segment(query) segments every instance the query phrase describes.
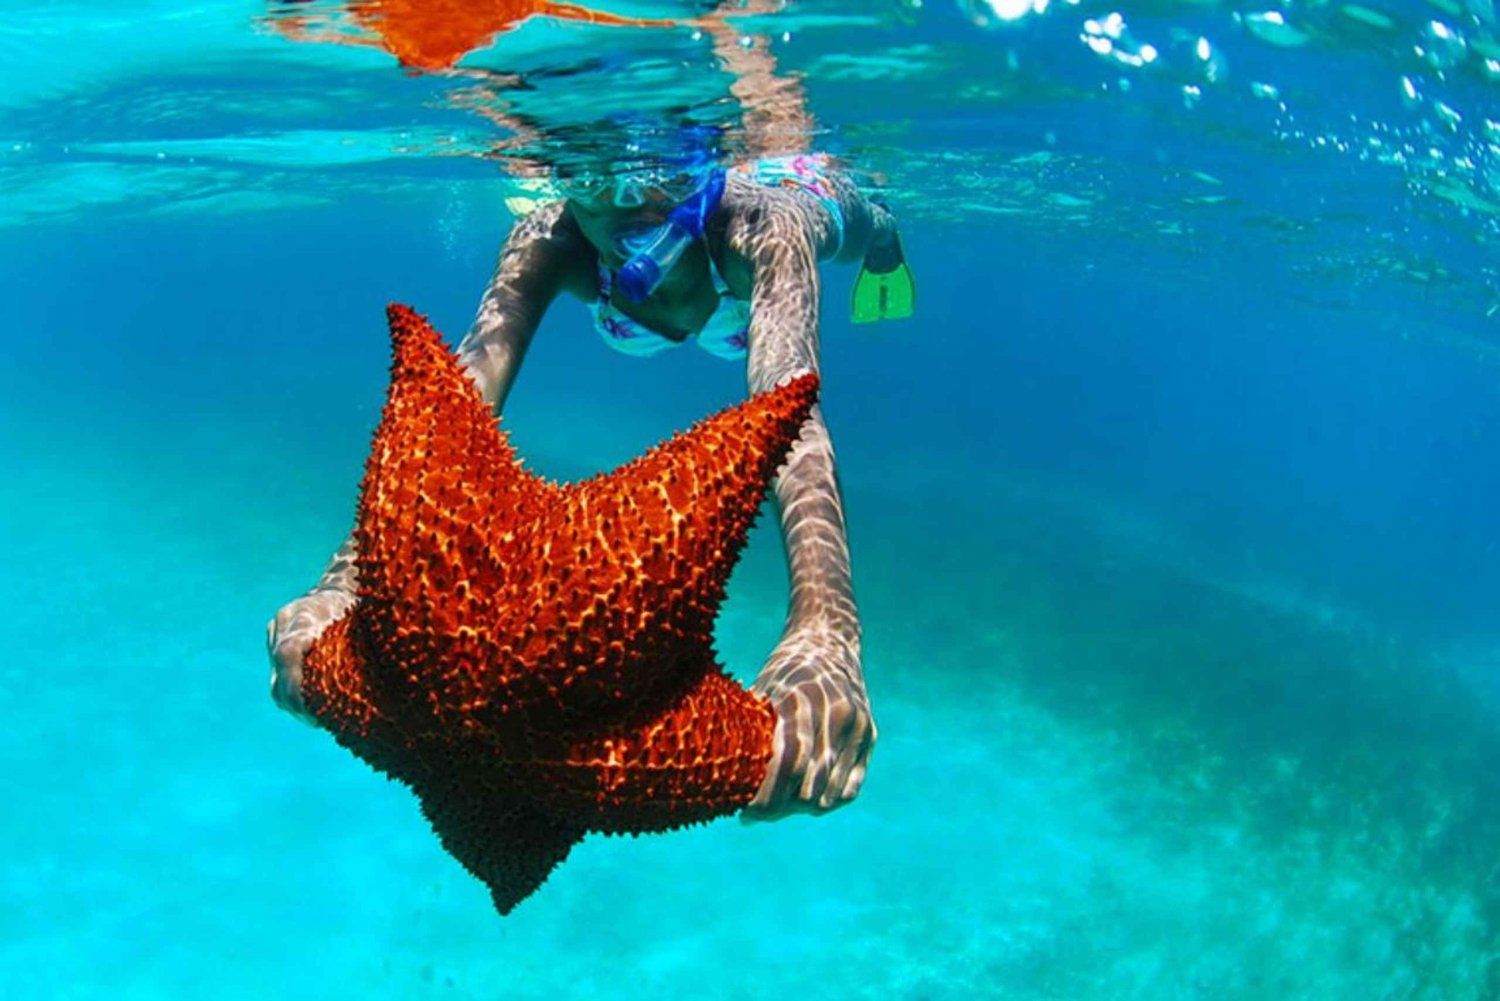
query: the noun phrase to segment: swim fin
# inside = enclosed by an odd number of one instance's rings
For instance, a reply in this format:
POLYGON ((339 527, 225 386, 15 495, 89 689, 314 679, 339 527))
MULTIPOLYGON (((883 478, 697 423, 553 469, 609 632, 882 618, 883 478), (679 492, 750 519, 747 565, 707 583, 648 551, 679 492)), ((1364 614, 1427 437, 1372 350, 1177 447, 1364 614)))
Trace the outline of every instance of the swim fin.
POLYGON ((913 315, 915 303, 915 285, 898 237, 893 233, 890 245, 871 248, 864 260, 854 285, 852 301, 852 318, 854 323, 870 323, 885 319, 905 319, 913 315))

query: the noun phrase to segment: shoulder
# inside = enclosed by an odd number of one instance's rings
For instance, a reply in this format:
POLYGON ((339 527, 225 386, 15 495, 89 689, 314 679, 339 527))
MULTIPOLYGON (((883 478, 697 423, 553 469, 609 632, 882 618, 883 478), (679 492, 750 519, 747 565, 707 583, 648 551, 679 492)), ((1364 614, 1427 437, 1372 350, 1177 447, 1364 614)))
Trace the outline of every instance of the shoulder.
POLYGON ((587 295, 591 288, 598 254, 582 232, 564 202, 558 201, 540 205, 516 220, 505 242, 504 255, 508 260, 502 263, 517 269, 548 274, 555 282, 558 290, 565 289, 579 295, 587 295))
POLYGON ((815 259, 836 258, 844 248, 847 223, 857 215, 861 199, 857 186, 825 156, 809 154, 766 159, 746 168, 732 170, 726 192, 728 217, 725 228, 727 246, 757 265, 773 260, 802 259, 810 251, 815 259))
POLYGON ((819 229, 814 206, 795 189, 761 184, 738 172, 731 172, 716 220, 719 231, 721 271, 738 294, 740 281, 747 286, 767 269, 779 271, 792 262, 803 264, 815 263, 819 229))
POLYGON ((729 173, 720 209, 726 233, 733 233, 743 240, 756 240, 788 235, 807 226, 807 207, 797 189, 760 183, 746 173, 736 170, 729 173))
POLYGON ((591 248, 564 201, 554 201, 541 204, 518 218, 513 225, 506 243, 520 247, 535 245, 553 252, 582 252, 591 248))

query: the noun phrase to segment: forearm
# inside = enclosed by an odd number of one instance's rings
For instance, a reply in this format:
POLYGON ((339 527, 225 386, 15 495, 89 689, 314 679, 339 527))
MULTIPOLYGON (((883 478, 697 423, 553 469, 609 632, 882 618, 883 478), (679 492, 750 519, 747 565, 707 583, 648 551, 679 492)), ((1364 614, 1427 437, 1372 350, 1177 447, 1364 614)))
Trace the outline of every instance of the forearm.
POLYGON ((335 590, 352 593, 357 585, 357 567, 355 559, 355 544, 352 534, 334 554, 317 584, 313 587, 309 594, 316 594, 324 591, 335 590))
MULTIPOLYGON (((557 269, 550 251, 561 212, 560 204, 541 208, 519 221, 507 238, 469 330, 457 348, 458 358, 487 403, 498 413, 510 391, 541 318, 558 286, 557 269)), ((352 596, 358 590, 354 540, 350 538, 339 548, 307 598, 316 603, 319 597, 337 607, 340 595, 352 596)))
MULTIPOLYGON (((832 442, 820 407, 815 407, 774 486, 790 577, 790 600, 783 645, 822 645, 821 663, 834 663, 857 679, 860 644, 858 615, 854 599, 846 525, 832 442)), ((818 317, 820 284, 816 266, 815 233, 809 228, 798 228, 785 217, 770 221, 761 239, 747 238, 745 247, 757 262, 752 301, 752 323, 747 375, 751 392, 761 392, 802 373, 819 371, 818 317)))
POLYGON ((785 635, 813 638, 844 653, 856 672, 860 653, 860 629, 854 593, 846 523, 832 443, 820 410, 815 408, 775 485, 783 541, 789 561, 790 595, 785 635))
POLYGON ((791 579, 791 597, 786 629, 754 682, 754 690, 769 699, 779 716, 772 756, 764 781, 747 811, 750 817, 768 818, 799 810, 825 811, 855 798, 863 782, 866 764, 877 735, 862 674, 859 622, 853 594, 843 512, 831 446, 821 415, 815 411, 776 486, 791 579))
MULTIPOLYGON (((797 810, 825 811, 857 796, 877 733, 862 675, 860 626, 854 597, 844 511, 831 439, 820 408, 814 408, 774 485, 790 577, 790 598, 785 631, 755 681, 754 690, 771 700, 778 720, 767 774, 746 815, 769 819, 797 810)), ((819 279, 816 259, 829 253, 834 237, 831 214, 823 207, 780 191, 738 190, 740 207, 724 230, 730 253, 751 267, 751 314, 747 374, 751 393, 764 391, 802 373, 819 371, 819 279)))
POLYGON ((520 304, 503 286, 504 263, 503 259, 481 302, 474 321, 458 348, 459 360, 487 403, 499 414, 515 381, 535 331, 537 320, 526 315, 530 308, 520 304))
POLYGON ((284 608, 273 623, 271 642, 272 646, 317 635, 331 622, 343 616, 356 597, 358 585, 354 538, 350 536, 332 557, 317 583, 301 598, 284 608))

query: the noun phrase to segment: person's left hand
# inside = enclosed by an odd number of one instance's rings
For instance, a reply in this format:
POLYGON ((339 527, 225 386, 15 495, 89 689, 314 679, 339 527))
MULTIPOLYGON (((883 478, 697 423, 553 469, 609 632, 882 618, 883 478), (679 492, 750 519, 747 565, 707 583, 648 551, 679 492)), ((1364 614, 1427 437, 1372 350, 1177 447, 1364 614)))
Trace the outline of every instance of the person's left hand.
POLYGON ((742 815, 748 820, 771 820, 796 812, 824 813, 854 799, 861 787, 877 734, 862 678, 858 656, 845 641, 809 631, 788 633, 773 652, 751 689, 769 699, 778 716, 772 755, 763 784, 742 815))

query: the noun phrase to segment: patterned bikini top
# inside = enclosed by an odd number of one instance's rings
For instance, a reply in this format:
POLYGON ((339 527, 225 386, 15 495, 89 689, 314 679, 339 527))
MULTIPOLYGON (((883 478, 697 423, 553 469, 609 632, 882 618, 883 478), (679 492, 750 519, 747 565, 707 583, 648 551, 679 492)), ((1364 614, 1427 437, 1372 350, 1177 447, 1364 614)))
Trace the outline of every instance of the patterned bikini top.
POLYGON ((691 340, 713 355, 728 360, 736 360, 745 358, 750 322, 749 303, 734 297, 714 265, 710 262, 710 270, 719 301, 715 310, 698 333, 680 341, 662 335, 626 315, 612 304, 614 273, 601 264, 599 268, 599 294, 592 308, 596 327, 610 346, 624 353, 637 356, 654 355, 691 340))

